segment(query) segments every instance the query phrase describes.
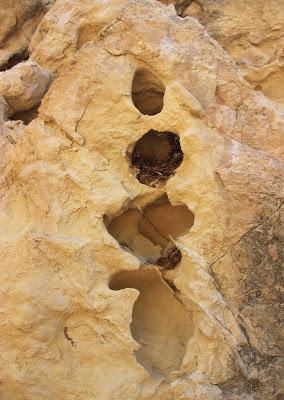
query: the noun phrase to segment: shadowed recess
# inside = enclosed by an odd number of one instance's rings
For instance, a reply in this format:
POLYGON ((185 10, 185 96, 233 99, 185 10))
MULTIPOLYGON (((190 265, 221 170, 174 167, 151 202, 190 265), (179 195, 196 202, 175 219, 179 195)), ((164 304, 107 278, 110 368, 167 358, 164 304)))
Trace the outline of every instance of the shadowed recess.
POLYGON ((2 72, 8 70, 12 68, 19 63, 28 60, 29 57, 28 50, 26 49, 21 52, 14 54, 8 59, 6 63, 3 63, 0 67, 0 72, 2 72))
POLYGON ((193 332, 192 314, 175 296, 172 290, 161 278, 158 272, 154 269, 135 271, 124 271, 120 272, 113 277, 109 284, 110 289, 114 290, 118 290, 126 288, 134 288, 138 290, 140 294, 133 307, 132 318, 132 322, 130 327, 133 337, 140 345, 140 349, 134 353, 137 360, 152 376, 163 375, 167 375, 174 371, 179 370, 186 350, 187 343, 193 332))
POLYGON ((153 115, 157 114, 162 111, 165 88, 159 79, 150 72, 144 69, 139 69, 141 70, 137 70, 134 76, 132 84, 132 100, 135 106, 142 114, 149 115, 153 115))
POLYGON ((123 213, 109 221, 105 216, 105 223, 110 234, 117 240, 124 250, 128 251, 135 255, 139 260, 145 264, 154 264, 166 269, 173 269, 181 260, 182 256, 180 251, 175 244, 174 240, 183 235, 193 226, 194 220, 194 214, 184 205, 180 205, 172 206, 166 194, 157 200, 149 204, 143 209, 137 209, 134 205, 123 212, 123 213))
POLYGON ((165 182, 173 175, 175 171, 181 164, 183 160, 183 153, 181 149, 179 136, 170 132, 160 132, 153 130, 151 130, 143 135, 134 145, 132 152, 128 150, 127 154, 131 164, 132 169, 139 182, 148 186, 155 187, 165 182))
POLYGON ((20 112, 19 112, 13 115, 12 120, 22 120, 25 125, 29 124, 33 119, 37 118, 38 114, 38 109, 40 105, 39 103, 38 105, 35 105, 32 109, 20 112))

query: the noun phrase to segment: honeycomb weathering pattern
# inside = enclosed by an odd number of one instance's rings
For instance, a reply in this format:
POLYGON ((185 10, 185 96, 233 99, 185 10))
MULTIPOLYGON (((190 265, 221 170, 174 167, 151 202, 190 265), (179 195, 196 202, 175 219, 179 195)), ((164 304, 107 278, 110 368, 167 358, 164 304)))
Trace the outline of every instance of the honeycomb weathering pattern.
MULTIPOLYGON (((260 93, 255 92, 241 77, 228 55, 194 18, 180 18, 172 5, 166 6, 153 0, 75 0, 57 0, 39 26, 30 44, 31 61, 40 71, 35 80, 47 89, 40 77, 54 79, 39 107, 38 116, 25 127, 20 121, 8 121, 9 105, 5 100, 5 89, 1 95, 0 176, 0 237, 1 339, 0 344, 1 396, 6 400, 51 400, 96 399, 167 400, 189 398, 196 400, 269 400, 282 395, 281 382, 283 375, 283 329, 281 251, 283 217, 281 213, 281 192, 283 184, 283 122, 274 105, 260 93), (182 340, 183 351, 175 347, 178 340, 169 340, 170 367, 166 377, 149 373, 136 359, 141 343, 131 335, 132 313, 137 303, 145 316, 152 306, 138 298, 137 284, 116 291, 109 287, 112 278, 122 271, 134 274, 142 265, 134 255, 124 251, 106 229, 103 216, 116 217, 133 200, 141 210, 165 194, 173 206, 183 204, 194 214, 194 226, 175 241, 183 257, 178 267, 163 274, 168 292, 191 316, 186 325, 190 331, 182 340), (162 187, 151 187, 140 183, 130 170, 125 151, 149 130, 178 133, 184 160, 162 187), (142 114, 132 102, 132 83, 136 71, 145 69, 160 80, 165 88, 162 111, 152 115, 142 114), (176 365, 172 357, 176 350, 179 355, 176 365)), ((172 326, 174 335, 180 313, 172 324, 160 324, 159 334, 164 337, 162 330, 172 326)), ((31 82, 26 82, 29 94, 33 95, 31 82)), ((5 76, 17 75, 13 67, 5 76)), ((20 101, 26 103, 23 92, 20 101)), ((159 326, 156 320, 150 326, 159 326)))
POLYGON ((143 264, 150 264, 161 267, 163 269, 171 269, 176 267, 180 262, 182 255, 176 244, 179 237, 185 235, 192 227, 194 223, 194 215, 185 205, 178 205, 174 206, 170 204, 167 195, 163 195, 162 197, 153 202, 148 204, 143 210, 135 204, 135 198, 128 208, 110 221, 104 217, 108 231, 120 244, 124 250, 128 251, 135 255, 143 264))

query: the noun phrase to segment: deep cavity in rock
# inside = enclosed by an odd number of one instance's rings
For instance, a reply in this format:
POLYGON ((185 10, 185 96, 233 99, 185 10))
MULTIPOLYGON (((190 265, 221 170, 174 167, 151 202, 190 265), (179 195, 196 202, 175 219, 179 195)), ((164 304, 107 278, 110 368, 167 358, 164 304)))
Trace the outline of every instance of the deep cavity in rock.
POLYGON ((122 271, 115 275, 109 283, 109 287, 113 290, 118 290, 126 288, 134 288, 138 290, 140 294, 133 307, 132 322, 130 327, 133 337, 140 345, 140 349, 134 353, 137 360, 150 374, 154 376, 158 374, 168 375, 173 371, 179 370, 185 353, 187 343, 193 333, 192 313, 176 298, 173 292, 170 288, 161 278, 158 272, 154 269, 143 269, 138 271, 122 271))
POLYGON ((133 171, 140 183, 153 187, 158 186, 168 180, 173 175, 175 171, 181 164, 183 160, 183 153, 180 144, 179 136, 173 133, 165 131, 161 132, 150 130, 139 139, 134 146, 132 151, 128 149, 127 154, 133 171))
POLYGON ((180 261, 182 257, 181 253, 175 244, 175 239, 184 234, 193 226, 194 220, 194 214, 184 205, 179 205, 173 206, 169 201, 167 195, 163 195, 161 198, 149 204, 143 209, 137 207, 132 203, 129 208, 122 213, 111 220, 105 216, 105 221, 109 233, 117 240, 124 250, 128 251, 135 255, 142 263, 157 265, 162 268, 169 269, 174 268, 180 261))
POLYGON ((132 100, 136 108, 143 114, 149 115, 153 115, 157 114, 162 111, 165 88, 159 79, 150 72, 144 69, 139 69, 141 70, 137 70, 134 76, 132 84, 132 100))

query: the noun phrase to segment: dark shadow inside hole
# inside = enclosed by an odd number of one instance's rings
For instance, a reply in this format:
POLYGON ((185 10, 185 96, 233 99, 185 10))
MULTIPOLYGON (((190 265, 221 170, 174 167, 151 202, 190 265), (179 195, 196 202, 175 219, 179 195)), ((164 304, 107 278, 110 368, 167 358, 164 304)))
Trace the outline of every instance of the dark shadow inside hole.
POLYGON ((132 84, 132 100, 136 108, 143 114, 149 115, 153 115, 157 114, 162 111, 165 88, 159 79, 150 72, 144 69, 139 69, 141 70, 136 71, 132 84))
POLYGON ((131 163, 132 168, 136 176, 140 183, 150 186, 155 187, 169 179, 173 175, 175 170, 180 166, 183 160, 183 153, 181 149, 179 136, 171 132, 163 131, 165 132, 160 132, 153 130, 151 130, 143 135, 136 143, 131 154, 127 153, 131 163))
POLYGON ((191 3, 193 3, 193 0, 177 0, 175 3, 175 7, 177 14, 178 15, 182 17, 184 12, 191 3))
POLYGON ((16 115, 15 113, 11 119, 12 120, 22 120, 25 125, 29 124, 33 119, 37 118, 38 114, 38 109, 40 105, 40 104, 37 105, 32 108, 32 109, 16 113, 16 115))
POLYGON ((123 213, 109 221, 105 218, 105 223, 109 232, 119 243, 125 250, 130 252, 136 256, 139 260, 145 264, 153 264, 165 269, 173 269, 181 260, 182 256, 174 241, 180 236, 184 235, 194 225, 194 214, 184 205, 172 206, 166 194, 157 200, 147 205, 144 209, 130 208, 124 211, 123 213))
POLYGON ((140 293, 133 307, 132 322, 130 327, 133 338, 140 344, 140 349, 134 353, 137 360, 152 376, 167 375, 174 371, 179 370, 186 350, 187 343, 192 335, 194 330, 192 314, 175 296, 173 292, 170 288, 161 278, 158 272, 154 269, 144 269, 136 271, 121 271, 112 278, 109 284, 110 289, 114 290, 118 290, 126 288, 136 288, 140 293))
POLYGON ((2 72, 10 69, 19 63, 20 63, 27 60, 29 58, 29 54, 27 49, 26 49, 21 52, 13 55, 8 59, 8 61, 0 66, 0 72, 2 72))

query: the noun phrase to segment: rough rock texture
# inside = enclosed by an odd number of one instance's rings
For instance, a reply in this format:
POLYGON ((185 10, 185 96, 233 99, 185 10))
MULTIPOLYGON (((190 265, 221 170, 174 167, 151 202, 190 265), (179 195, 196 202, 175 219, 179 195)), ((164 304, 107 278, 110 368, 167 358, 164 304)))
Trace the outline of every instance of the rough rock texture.
MULTIPOLYGON (((40 24, 29 46, 30 59, 0 74, 0 269, 1 308, 0 333, 0 397, 4 400, 151 400, 281 400, 284 395, 284 379, 283 249, 283 121, 276 106, 244 80, 230 57, 194 17, 180 18, 172 4, 167 6, 154 0, 57 0, 40 24), (170 156, 178 159, 172 172, 154 182, 137 179, 143 164, 163 175, 162 163, 170 156), (170 133, 177 140, 165 141, 170 133), (144 146, 136 147, 142 137, 144 146), (17 112, 32 113, 21 117, 17 112), (41 100, 38 115, 35 108, 41 100)), ((223 2, 218 1, 220 13, 224 11, 223 2)))
POLYGON ((4 98, 10 109, 12 114, 23 111, 29 110, 40 103, 43 96, 49 84, 50 76, 48 72, 44 70, 37 64, 35 62, 27 61, 18 64, 8 71, 3 72, 0 76, 0 93, 4 98))
POLYGON ((2 0, 0 6, 0 18, 1 22, 0 31, 0 70, 2 71, 10 68, 18 62, 28 57, 27 49, 32 36, 43 16, 54 2, 54 0, 2 0))
POLYGON ((210 34, 221 43, 223 47, 232 57, 236 62, 242 74, 248 82, 250 82, 255 89, 261 91, 269 98, 277 102, 281 107, 283 114, 284 112, 284 22, 284 0, 269 0, 264 2, 255 0, 249 2, 244 0, 236 2, 234 0, 213 2, 205 0, 199 3, 200 11, 197 2, 192 2, 189 7, 185 10, 184 15, 194 15, 207 29, 210 34))
POLYGON ((261 91, 269 98, 277 103, 284 115, 284 0, 267 0, 263 1, 255 0, 214 0, 179 0, 174 2, 178 13, 183 17, 190 16, 195 17, 201 24, 205 26, 209 34, 218 41, 236 62, 239 70, 247 81, 250 82, 255 89, 261 91))

